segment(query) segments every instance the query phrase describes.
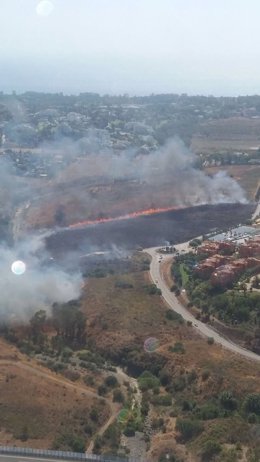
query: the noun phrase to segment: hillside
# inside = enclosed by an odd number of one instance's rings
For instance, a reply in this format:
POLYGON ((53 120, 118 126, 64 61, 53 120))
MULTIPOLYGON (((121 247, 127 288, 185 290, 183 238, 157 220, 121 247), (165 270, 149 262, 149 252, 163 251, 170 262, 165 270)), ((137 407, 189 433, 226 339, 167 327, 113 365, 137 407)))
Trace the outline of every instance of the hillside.
POLYGON ((160 378, 161 383, 158 389, 147 390, 144 394, 146 400, 149 404, 149 417, 153 429, 149 439, 147 436, 150 460, 157 461, 160 455, 168 452, 177 455, 181 460, 198 461, 208 438, 215 440, 221 446, 221 462, 230 460, 231 454, 235 462, 243 453, 245 461, 251 461, 249 453, 259 447, 260 440, 253 438, 254 424, 249 423, 248 414, 243 411, 245 398, 252 393, 260 393, 260 366, 246 361, 214 344, 209 346, 206 339, 199 337, 192 328, 182 323, 180 319, 174 315, 170 314, 158 295, 147 294, 146 286, 148 282, 146 273, 136 273, 123 276, 107 276, 102 279, 89 279, 86 285, 83 308, 89 319, 89 333, 95 349, 125 366, 130 373, 139 376, 143 370, 148 370, 160 378), (200 436, 188 437, 186 441, 181 440, 175 427, 177 419, 200 420, 203 430, 200 436), (148 353, 144 350, 144 341, 151 336, 158 340, 156 351, 148 353), (226 391, 230 392, 235 404, 234 410, 224 410, 223 401, 226 391), (172 401, 160 406, 158 397, 170 394, 172 401), (128 285, 122 288, 122 281, 128 285), (220 431, 222 426, 226 431, 220 431))
POLYGON ((98 395, 82 384, 74 383, 41 366, 36 359, 31 359, 20 353, 18 349, 5 341, 1 337, 0 342, 1 353, 0 358, 1 371, 0 380, 0 393, 1 397, 0 414, 1 424, 0 441, 2 445, 13 445, 40 448, 54 448, 75 449, 83 443, 87 445, 90 440, 90 436, 84 432, 84 428, 89 422, 91 409, 96 408, 99 413, 98 425, 102 425, 108 418, 110 414, 110 409, 108 405, 101 401, 98 395))

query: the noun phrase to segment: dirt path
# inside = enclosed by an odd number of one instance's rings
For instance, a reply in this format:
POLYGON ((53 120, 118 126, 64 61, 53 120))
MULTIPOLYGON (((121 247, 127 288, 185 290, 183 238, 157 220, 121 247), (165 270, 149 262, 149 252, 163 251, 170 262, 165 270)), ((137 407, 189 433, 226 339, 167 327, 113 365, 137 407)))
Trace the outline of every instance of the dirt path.
MULTIPOLYGON (((43 370, 39 367, 30 365, 24 362, 12 360, 0 360, 0 365, 14 365, 19 368, 25 370, 34 374, 40 377, 47 378, 47 379, 66 387, 77 391, 87 396, 94 398, 100 399, 100 396, 96 393, 84 387, 70 382, 65 378, 64 379, 60 376, 56 377, 51 372, 49 373, 43 370)), ((107 404, 108 404, 111 410, 112 407, 110 402, 108 399, 104 398, 107 404)))
MULTIPOLYGON (((62 386, 74 390, 84 396, 99 399, 101 398, 101 396, 91 390, 77 384, 71 383, 67 379, 60 376, 54 376, 53 373, 49 372, 45 370, 40 366, 33 365, 23 361, 20 357, 19 359, 0 359, 0 365, 4 365, 8 366, 12 365, 21 369, 27 371, 40 377, 45 378, 62 386)), ((109 407, 110 411, 110 417, 94 436, 102 435, 109 426, 115 419, 119 411, 119 407, 116 403, 112 403, 109 399, 102 397, 106 403, 109 407)), ((93 438, 86 451, 88 454, 92 453, 93 448, 94 444, 94 440, 93 438)))
MULTIPOLYGON (((128 375, 119 367, 117 367, 115 372, 114 374, 121 386, 125 382, 129 382, 130 385, 133 390, 135 389, 136 393, 134 394, 132 406, 141 406, 142 396, 141 390, 140 390, 137 379, 133 378, 128 375)), ((94 444, 94 439, 98 436, 102 436, 106 430, 109 426, 109 425, 113 423, 117 416, 121 406, 117 406, 116 410, 114 407, 112 414, 109 419, 99 430, 95 435, 88 447, 86 451, 86 453, 91 454, 93 450, 94 444)))

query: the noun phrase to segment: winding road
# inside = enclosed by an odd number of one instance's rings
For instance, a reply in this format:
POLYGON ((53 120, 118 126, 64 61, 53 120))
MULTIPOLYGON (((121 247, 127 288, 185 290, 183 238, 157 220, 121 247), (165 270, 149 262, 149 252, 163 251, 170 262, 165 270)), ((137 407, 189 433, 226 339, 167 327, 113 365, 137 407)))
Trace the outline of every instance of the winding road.
MULTIPOLYGON (((223 337, 209 326, 196 319, 179 301, 173 292, 171 292, 165 281, 164 276, 161 270, 161 265, 159 260, 161 256, 165 260, 173 259, 173 255, 159 254, 159 247, 154 248, 144 249, 144 251, 152 257, 150 268, 150 276, 153 281, 162 292, 162 296, 171 309, 182 316, 186 321, 190 321, 195 329, 204 337, 212 337, 214 341, 232 352, 240 355, 247 359, 249 359, 260 363, 260 356, 253 352, 242 347, 223 337)), ((175 246, 177 250, 184 252, 188 252, 188 243, 184 243, 175 246)))

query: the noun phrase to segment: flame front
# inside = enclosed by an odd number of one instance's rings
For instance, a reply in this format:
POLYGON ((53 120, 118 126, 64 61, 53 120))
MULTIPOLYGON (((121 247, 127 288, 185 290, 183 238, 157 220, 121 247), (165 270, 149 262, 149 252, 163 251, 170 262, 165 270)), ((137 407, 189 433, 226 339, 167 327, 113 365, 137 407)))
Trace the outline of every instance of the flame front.
POLYGON ((94 225, 116 221, 125 220, 138 217, 147 216, 151 215, 165 212, 178 210, 181 207, 164 207, 162 208, 152 208, 144 210, 128 213, 130 214, 122 215, 117 217, 113 217, 101 218, 93 220, 87 220, 73 224, 69 225, 69 228, 80 228, 92 225, 94 225))

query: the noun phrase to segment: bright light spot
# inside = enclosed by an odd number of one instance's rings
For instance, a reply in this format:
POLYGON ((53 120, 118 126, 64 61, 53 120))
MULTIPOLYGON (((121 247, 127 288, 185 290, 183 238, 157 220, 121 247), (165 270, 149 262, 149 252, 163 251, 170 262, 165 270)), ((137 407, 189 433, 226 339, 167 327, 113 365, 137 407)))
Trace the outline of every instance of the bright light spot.
POLYGON ((26 266, 24 262, 19 260, 14 262, 13 263, 11 266, 11 271, 16 275, 20 275, 24 274, 26 270, 26 266))
POLYGON ((39 16, 45 16, 45 17, 49 16, 52 12, 54 8, 54 7, 53 3, 49 0, 43 0, 41 1, 40 1, 36 8, 36 11, 39 16))

